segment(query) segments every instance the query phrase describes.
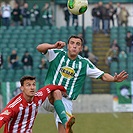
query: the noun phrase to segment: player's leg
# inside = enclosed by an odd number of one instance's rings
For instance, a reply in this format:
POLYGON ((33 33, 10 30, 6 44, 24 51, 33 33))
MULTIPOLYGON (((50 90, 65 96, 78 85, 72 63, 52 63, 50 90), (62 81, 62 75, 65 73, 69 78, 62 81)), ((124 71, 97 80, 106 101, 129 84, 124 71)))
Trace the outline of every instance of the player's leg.
POLYGON ((70 133, 72 132, 66 132, 66 127, 67 129, 67 131, 69 131, 69 128, 71 128, 71 126, 65 126, 67 125, 71 125, 69 124, 65 124, 68 123, 72 122, 68 120, 72 117, 67 118, 69 117, 66 115, 66 110, 62 101, 62 92, 61 94, 60 90, 55 90, 57 91, 52 92, 44 102, 43 104, 43 108, 47 111, 49 112, 53 112, 56 111, 56 114, 55 119, 57 120, 56 123, 56 124, 58 128, 58 132, 61 133, 70 133), (58 119, 56 119, 56 116, 58 116, 58 119), (59 122, 59 127, 58 125, 59 122))
POLYGON ((72 126, 75 122, 75 118, 72 114, 72 101, 67 99, 63 97, 62 100, 63 103, 65 107, 67 119, 67 123, 66 121, 65 125, 62 123, 56 111, 55 114, 54 112, 57 127, 58 129, 58 133, 73 133, 72 130, 72 126))
POLYGON ((54 104, 53 102, 54 108, 60 119, 63 125, 65 126, 65 124, 67 121, 66 111, 64 105, 62 101, 62 94, 60 90, 57 90, 53 92, 52 95, 54 99, 54 104))

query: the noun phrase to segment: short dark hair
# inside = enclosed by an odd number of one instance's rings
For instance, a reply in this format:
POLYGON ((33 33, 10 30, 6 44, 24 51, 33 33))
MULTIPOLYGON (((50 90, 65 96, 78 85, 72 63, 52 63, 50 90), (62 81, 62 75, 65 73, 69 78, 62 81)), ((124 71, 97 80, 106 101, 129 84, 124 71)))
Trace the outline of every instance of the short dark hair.
POLYGON ((82 37, 74 35, 73 35, 69 37, 68 42, 68 44, 71 38, 76 38, 81 40, 83 46, 84 42, 84 41, 82 37))
POLYGON ((36 80, 36 77, 28 75, 24 76, 20 79, 20 83, 22 87, 24 85, 24 81, 27 80, 36 80))

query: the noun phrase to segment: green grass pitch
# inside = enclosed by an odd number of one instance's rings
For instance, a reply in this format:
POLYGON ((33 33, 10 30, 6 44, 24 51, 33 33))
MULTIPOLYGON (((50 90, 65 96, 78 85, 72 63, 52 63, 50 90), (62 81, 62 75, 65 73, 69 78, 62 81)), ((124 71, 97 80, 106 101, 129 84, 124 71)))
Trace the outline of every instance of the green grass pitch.
MULTIPOLYGON (((73 127, 73 132, 76 133, 133 133, 133 114, 131 113, 94 113, 85 113, 83 114, 74 114, 76 118, 76 122, 73 127)), ((53 114, 38 114, 33 127, 33 133, 57 133, 57 131, 54 120, 53 114)), ((3 127, 1 130, 0 128, 0 133, 4 132, 3 131, 3 127)))

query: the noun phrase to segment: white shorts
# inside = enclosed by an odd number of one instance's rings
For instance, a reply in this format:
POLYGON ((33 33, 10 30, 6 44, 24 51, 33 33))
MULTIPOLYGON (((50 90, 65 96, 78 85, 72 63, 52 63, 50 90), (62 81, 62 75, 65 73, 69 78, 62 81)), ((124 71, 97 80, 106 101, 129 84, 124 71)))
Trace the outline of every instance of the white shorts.
MULTIPOLYGON (((49 101, 48 97, 47 97, 42 106, 43 106, 43 107, 46 111, 54 113, 54 115, 57 128, 58 126, 58 122, 62 123, 57 114, 54 108, 54 107, 49 101)), ((68 114, 72 115, 72 109, 73 111, 72 104, 73 106, 72 100, 70 100, 64 97, 62 97, 62 101, 65 107, 67 113, 65 114, 68 114)), ((67 119, 69 119, 69 116, 67 115, 67 119)))

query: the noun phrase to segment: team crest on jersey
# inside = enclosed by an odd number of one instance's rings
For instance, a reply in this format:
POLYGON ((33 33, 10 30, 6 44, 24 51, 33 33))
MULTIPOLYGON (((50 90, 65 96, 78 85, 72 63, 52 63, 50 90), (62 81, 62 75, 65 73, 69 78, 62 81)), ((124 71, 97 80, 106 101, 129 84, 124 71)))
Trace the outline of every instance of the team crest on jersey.
POLYGON ((68 79, 70 79, 74 77, 75 77, 75 72, 73 68, 66 66, 61 68, 60 67, 60 72, 62 76, 68 79))
POLYGON ((8 114, 12 113, 7 110, 6 110, 2 113, 0 114, 5 115, 10 115, 8 114))

